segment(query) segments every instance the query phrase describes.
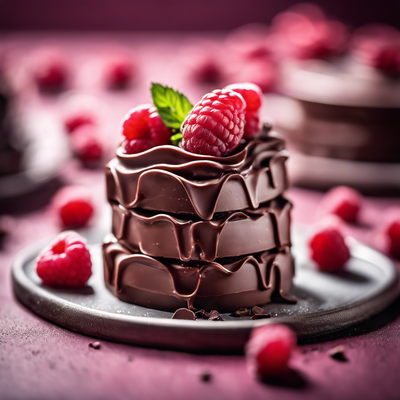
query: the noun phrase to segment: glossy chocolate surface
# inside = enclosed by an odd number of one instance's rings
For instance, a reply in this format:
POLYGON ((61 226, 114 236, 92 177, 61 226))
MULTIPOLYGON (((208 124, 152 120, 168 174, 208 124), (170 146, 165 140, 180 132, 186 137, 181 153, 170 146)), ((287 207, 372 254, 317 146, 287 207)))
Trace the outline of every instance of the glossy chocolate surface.
POLYGON ((106 168, 107 186, 107 196, 110 201, 115 201, 127 208, 139 208, 164 212, 195 215, 204 220, 212 220, 214 213, 227 212, 249 208, 257 208, 260 204, 271 200, 282 194, 287 187, 285 164, 288 154, 284 149, 284 140, 275 132, 270 132, 267 127, 253 140, 248 143, 242 143, 235 154, 225 157, 204 156, 190 153, 173 146, 158 146, 142 153, 130 155, 124 154, 122 148, 117 148, 117 157, 110 161, 106 168))
POLYGON ((182 307, 211 310, 216 309, 220 312, 230 312, 242 307, 251 307, 255 305, 261 305, 269 302, 275 290, 283 298, 289 301, 293 301, 288 295, 294 274, 294 262, 289 249, 283 249, 279 252, 275 250, 231 259, 219 259, 214 262, 193 262, 185 263, 178 260, 155 258, 131 251, 118 242, 113 236, 108 236, 103 245, 104 271, 105 281, 110 290, 121 300, 152 308, 173 311, 182 307))
POLYGON ((155 257, 175 258, 184 261, 194 260, 213 261, 217 258, 232 257, 259 252, 290 245, 290 217, 291 203, 283 198, 279 198, 255 210, 248 210, 230 212, 209 221, 203 220, 184 219, 163 213, 147 212, 140 210, 129 210, 115 202, 111 203, 113 212, 112 221, 112 233, 121 243, 137 252, 155 257))

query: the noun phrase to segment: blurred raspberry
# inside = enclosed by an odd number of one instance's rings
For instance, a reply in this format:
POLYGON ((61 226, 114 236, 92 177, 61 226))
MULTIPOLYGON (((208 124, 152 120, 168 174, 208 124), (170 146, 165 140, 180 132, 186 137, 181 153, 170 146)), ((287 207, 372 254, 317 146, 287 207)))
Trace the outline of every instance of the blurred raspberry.
POLYGON ((262 379, 278 378, 284 376, 290 371, 289 362, 297 342, 296 334, 288 327, 284 325, 270 324, 253 329, 249 340, 246 345, 245 351, 246 357, 250 372, 262 379))
POLYGON ((154 145, 166 145, 171 143, 172 130, 167 127, 162 120, 157 111, 156 107, 152 107, 149 111, 149 117, 148 122, 150 133, 150 138, 154 145))
POLYGON ((399 259, 400 259, 400 207, 390 207, 384 214, 383 221, 377 232, 378 234, 376 238, 377 241, 376 244, 379 249, 399 259))
POLYGON ((149 117, 149 110, 153 107, 149 104, 145 104, 136 107, 129 111, 129 112, 125 117, 122 123, 122 133, 128 141, 129 140, 145 138, 149 138, 150 132, 148 123, 149 117))
POLYGON ((71 142, 72 148, 74 152, 84 164, 90 165, 97 161, 101 160, 104 154, 104 146, 103 142, 100 138, 98 128, 90 125, 83 125, 75 129, 74 133, 71 137, 71 142))
POLYGON ((128 86, 132 81, 135 74, 135 70, 136 68, 132 60, 127 57, 119 56, 117 57, 113 57, 106 63, 105 68, 105 80, 107 85, 112 88, 124 88, 128 86))
POLYGON ((131 140, 125 140, 122 144, 123 149, 126 154, 134 154, 142 152, 154 147, 154 143, 148 139, 135 139, 131 140))
POLYGON ((39 255, 37 259, 36 269, 38 275, 42 280, 45 285, 63 286, 70 287, 80 287, 84 285, 91 276, 91 268, 92 264, 90 254, 87 248, 85 239, 75 232, 67 231, 58 235, 51 245, 45 248, 39 255))
POLYGON ((68 186, 59 190, 54 197, 52 203, 52 208, 59 217, 64 228, 81 227, 87 225, 94 212, 94 205, 90 191, 84 187, 76 186, 68 186))
POLYGON ((302 59, 325 58, 342 53, 346 49, 348 38, 348 33, 345 25, 337 21, 327 20, 321 9, 315 5, 306 3, 297 5, 286 11, 277 15, 273 20, 272 27, 278 43, 278 50, 284 54, 293 56, 302 59))
POLYGON ((182 124, 182 148, 192 153, 216 156, 223 156, 232 152, 238 144, 244 133, 244 112, 246 105, 242 96, 236 92, 226 89, 221 90, 216 90, 211 93, 205 95, 200 102, 195 105, 182 124))
POLYGON ((83 126, 84 125, 95 125, 96 123, 94 116, 86 112, 76 112, 72 114, 71 114, 65 118, 64 123, 65 128, 67 132, 71 134, 72 133, 79 127, 83 126))
POLYGON ((377 24, 372 24, 360 28, 355 34, 353 41, 353 51, 360 62, 370 66, 387 74, 400 74, 400 31, 388 26, 377 24))
POLYGON ((34 77, 40 89, 47 91, 48 90, 60 90, 65 86, 67 79, 68 71, 67 64, 62 54, 57 49, 39 49, 34 56, 33 65, 33 71, 34 77))
POLYGON ((317 265, 320 271, 330 272, 339 271, 343 269, 346 263, 350 258, 350 253, 343 236, 340 230, 336 226, 318 228, 314 233, 309 243, 310 249, 310 257, 317 265))
POLYGON ((340 217, 345 221, 351 223, 357 222, 358 217, 363 201, 361 194, 352 188, 344 186, 340 186, 332 189, 325 194, 321 201, 317 211, 317 214, 321 216, 329 214, 334 214, 340 217))
POLYGON ((197 64, 192 68, 191 74, 194 80, 200 83, 211 84, 217 84, 221 82, 224 78, 224 74, 221 66, 216 60, 211 57, 205 57, 197 62, 197 64))

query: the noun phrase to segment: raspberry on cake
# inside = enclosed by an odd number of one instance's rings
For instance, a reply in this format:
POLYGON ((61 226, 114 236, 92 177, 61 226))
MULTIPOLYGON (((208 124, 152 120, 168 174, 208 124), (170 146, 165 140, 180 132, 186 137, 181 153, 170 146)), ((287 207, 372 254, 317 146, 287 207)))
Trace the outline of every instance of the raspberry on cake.
POLYGON ((285 163, 287 156, 282 138, 266 126, 253 138, 243 140, 245 101, 240 94, 228 89, 218 90, 205 95, 194 108, 183 94, 169 87, 152 84, 153 101, 159 117, 172 134, 171 144, 153 145, 147 135, 135 136, 135 130, 128 128, 126 139, 116 152, 116 157, 106 165, 107 198, 112 208, 112 232, 103 242, 104 273, 106 285, 121 300, 144 306, 173 312, 181 308, 212 310, 231 312, 243 307, 252 307, 270 302, 274 292, 287 301, 293 301, 289 294, 294 273, 294 262, 290 250, 290 217, 291 203, 282 196, 287 186, 285 163), (128 146, 139 147, 131 152, 128 146))
POLYGON ((36 262, 36 268, 38 276, 42 279, 42 282, 46 285, 77 287, 83 286, 91 276, 91 266, 92 266, 90 254, 87 248, 85 239, 75 232, 67 231, 58 235, 51 245, 45 248, 39 255, 36 262))
POLYGON ((217 90, 205 95, 200 102, 195 105, 193 109, 188 115, 182 125, 182 148, 192 153, 217 156, 218 157, 227 155, 235 149, 243 135, 244 131, 244 122, 246 103, 241 95, 229 89, 217 90))

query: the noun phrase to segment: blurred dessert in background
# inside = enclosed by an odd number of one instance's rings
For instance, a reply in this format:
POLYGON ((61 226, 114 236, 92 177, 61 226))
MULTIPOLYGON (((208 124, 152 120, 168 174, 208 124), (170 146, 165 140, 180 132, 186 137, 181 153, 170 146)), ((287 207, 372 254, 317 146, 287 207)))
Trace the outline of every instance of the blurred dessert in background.
POLYGON ((265 105, 274 118, 276 124, 288 140, 288 145, 294 154, 290 171, 294 183, 325 189, 340 183, 353 186, 365 191, 379 192, 385 190, 400 189, 400 142, 399 138, 400 120, 400 32, 390 27, 376 25, 360 28, 350 37, 344 25, 339 22, 328 20, 316 6, 300 5, 275 17, 272 26, 272 35, 276 37, 276 51, 281 61, 281 73, 278 91, 284 97, 274 98, 265 105))
POLYGON ((12 91, 5 75, 0 65, 0 176, 7 175, 19 172, 21 168, 23 155, 21 139, 19 136, 19 129, 16 123, 16 117, 13 108, 13 98, 12 91))

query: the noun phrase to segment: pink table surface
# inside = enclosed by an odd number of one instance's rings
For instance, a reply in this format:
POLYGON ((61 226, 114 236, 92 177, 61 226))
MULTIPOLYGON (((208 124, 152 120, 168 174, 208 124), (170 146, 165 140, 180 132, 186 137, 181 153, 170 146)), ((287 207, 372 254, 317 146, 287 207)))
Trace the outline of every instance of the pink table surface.
MULTIPOLYGON (((207 355, 143 348, 100 340, 101 348, 97 350, 88 346, 97 339, 70 331, 43 320, 20 305, 12 294, 10 271, 16 253, 40 239, 53 235, 59 230, 54 216, 48 207, 27 214, 5 217, 10 230, 0 250, 0 399, 149 399, 274 399, 400 399, 400 299, 384 312, 368 321, 340 333, 301 345, 292 360, 292 366, 301 378, 302 384, 297 387, 269 385, 256 381, 247 371, 244 355, 207 355), (344 346, 348 362, 344 363, 332 360, 326 352, 338 345, 344 346), (212 374, 210 382, 201 382, 200 375, 205 372, 212 374)), ((148 38, 144 41, 139 36, 125 37, 111 37, 136 48, 141 67, 141 78, 134 89, 124 94, 111 94, 101 98, 108 104, 109 129, 117 131, 117 121, 129 107, 148 100, 148 85, 151 79, 163 80, 187 87, 191 96, 199 96, 205 89, 193 88, 174 72, 171 54, 177 53, 176 37, 148 38)), ((365 243, 373 243, 372 231, 381 221, 383 211, 389 206, 399 204, 399 199, 366 198, 360 225, 348 227, 348 233, 365 243)), ((61 174, 65 182, 87 185, 100 199, 104 199, 104 182, 102 170, 83 170, 76 161, 70 161, 61 174)), ((292 188, 287 195, 294 201, 293 224, 309 224, 313 222, 315 209, 321 197, 321 193, 292 188)), ((69 37, 57 37, 51 39, 76 55, 83 54, 84 48, 98 48, 99 38, 89 37, 79 42, 69 37)), ((43 36, 28 36, 18 35, 4 40, 0 45, 16 44, 19 52, 42 43, 43 36)), ((49 110, 56 110, 59 104, 55 99, 43 102, 49 110)))

